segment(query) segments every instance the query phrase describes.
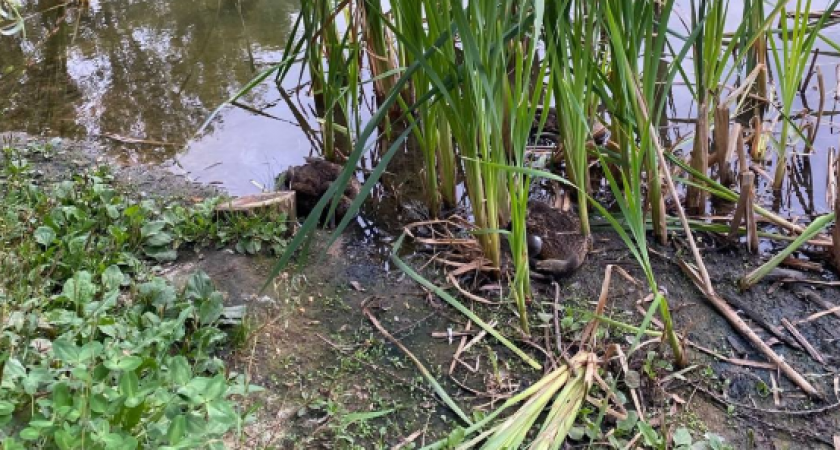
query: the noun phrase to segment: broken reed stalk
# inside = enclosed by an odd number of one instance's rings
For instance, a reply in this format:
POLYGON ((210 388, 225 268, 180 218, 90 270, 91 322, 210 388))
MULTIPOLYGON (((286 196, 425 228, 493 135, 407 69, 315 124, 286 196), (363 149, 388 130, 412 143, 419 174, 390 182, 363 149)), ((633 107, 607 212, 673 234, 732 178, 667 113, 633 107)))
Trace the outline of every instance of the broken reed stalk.
POLYGON ((758 237, 755 218, 753 210, 753 197, 754 193, 753 186, 755 175, 749 171, 745 171, 740 174, 741 186, 741 190, 737 205, 730 227, 729 239, 735 239, 739 234, 739 228, 742 223, 745 223, 747 234, 747 242, 748 250, 752 253, 756 253, 758 246, 758 237))
MULTIPOLYGON (((637 83, 633 80, 632 85, 637 96, 638 108, 644 122, 648 124, 650 139, 659 162, 659 166, 663 168, 661 172, 664 176, 668 193, 674 201, 681 222, 694 257, 700 269, 704 284, 713 292, 713 288, 707 271, 694 239, 692 231, 676 189, 657 133, 654 124, 651 120, 643 95, 637 83)), ((687 365, 687 360, 684 349, 674 330, 667 304, 667 299, 663 299, 663 307, 661 312, 665 326, 664 332, 674 353, 675 360, 679 366, 687 365)))
MULTIPOLYGON (((709 113, 708 115, 709 106, 707 102, 700 105, 696 124, 694 144, 691 157, 691 165, 698 172, 702 174, 707 174, 709 163, 708 159, 709 151, 709 113)), ((686 200, 688 209, 695 215, 704 215, 706 212, 706 204, 708 195, 702 180, 694 178, 695 184, 688 186, 686 200)), ((676 196, 674 201, 678 201, 676 196)))
POLYGON ((791 334, 814 360, 824 365, 827 363, 822 356, 790 321, 786 318, 782 318, 781 323, 791 334))
POLYGON ((736 331, 746 338, 750 343, 781 370, 790 380, 811 397, 822 399, 823 395, 771 348, 751 329, 729 305, 725 300, 712 291, 708 291, 704 286, 702 281, 695 270, 682 260, 678 260, 679 266, 706 298, 724 317, 736 331))
MULTIPOLYGON (((743 140, 741 135, 742 125, 735 123, 730 129, 723 155, 718 162, 719 166, 720 180, 721 184, 728 186, 734 184, 734 172, 730 164, 736 147, 743 147, 743 140)), ((742 148, 739 153, 743 152, 742 148)))
POLYGON ((467 425, 471 425, 472 421, 469 418, 446 392, 420 360, 409 351, 400 341, 395 338, 386 330, 372 313, 367 305, 363 303, 362 308, 363 312, 382 335, 401 350, 415 365, 432 387, 435 392, 458 417, 467 425))
POLYGON ((691 228, 678 194, 674 183, 665 157, 665 153, 657 136, 654 124, 650 121, 649 114, 642 95, 637 84, 633 83, 639 102, 639 107, 643 120, 649 125, 653 145, 659 159, 659 163, 664 169, 662 173, 665 179, 669 194, 673 200, 677 210, 678 216, 681 222, 688 241, 693 256, 700 272, 704 285, 714 292, 710 279, 701 255, 694 239, 691 228))
POLYGON ((716 160, 718 168, 718 176, 721 183, 726 185, 728 180, 731 176, 731 169, 728 164, 732 154, 731 149, 733 148, 729 145, 730 131, 730 112, 728 106, 720 104, 715 110, 714 125, 714 145, 716 152, 716 160))

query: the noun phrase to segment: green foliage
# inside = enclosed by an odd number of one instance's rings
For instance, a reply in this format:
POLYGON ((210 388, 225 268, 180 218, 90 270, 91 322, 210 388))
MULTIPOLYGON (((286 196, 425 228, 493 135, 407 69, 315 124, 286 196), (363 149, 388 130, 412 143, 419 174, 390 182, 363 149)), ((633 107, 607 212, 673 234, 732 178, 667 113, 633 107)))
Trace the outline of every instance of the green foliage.
MULTIPOLYGON (((272 245, 283 245, 268 234, 280 228, 245 229, 256 218, 228 222, 211 220, 212 200, 195 207, 169 207, 162 211, 153 200, 133 201, 116 187, 107 171, 98 168, 49 187, 38 186, 23 152, 4 149, 0 173, 0 265, 0 347, 5 351, 0 357, 0 439, 4 448, 115 449, 154 448, 222 448, 221 436, 239 429, 247 417, 231 399, 244 391, 244 380, 228 376, 222 361, 213 354, 228 338, 219 325, 224 300, 203 271, 192 275, 180 293, 166 280, 152 275, 151 266, 155 261, 175 259, 176 249, 186 243, 241 243, 247 238, 272 245)), ((260 250, 244 243, 243 249, 260 250)))

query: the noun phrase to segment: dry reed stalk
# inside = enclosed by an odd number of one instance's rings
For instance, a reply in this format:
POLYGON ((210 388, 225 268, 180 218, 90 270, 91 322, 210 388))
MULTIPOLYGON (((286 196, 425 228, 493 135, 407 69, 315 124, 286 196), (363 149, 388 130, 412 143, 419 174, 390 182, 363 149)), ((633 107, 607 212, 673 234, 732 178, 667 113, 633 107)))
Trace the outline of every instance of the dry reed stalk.
POLYGON ((754 86, 757 81, 758 76, 765 72, 766 68, 763 64, 759 64, 750 72, 738 88, 733 90, 723 99, 719 103, 720 106, 729 106, 733 103, 749 89, 754 86))
POLYGON ((679 260, 679 264, 682 270, 691 278, 695 285, 721 314, 725 317, 732 327, 742 335, 757 349, 780 369, 790 380, 811 397, 822 399, 824 396, 781 357, 757 335, 729 305, 726 301, 712 291, 707 291, 702 281, 694 269, 687 265, 683 260, 679 260))
POLYGON ((739 169, 739 173, 748 170, 745 145, 741 124, 736 124, 733 128, 733 132, 736 136, 735 143, 735 149, 738 153, 739 169))
MULTIPOLYGON (((718 160, 718 168, 720 176, 720 183, 728 187, 734 183, 734 174, 730 162, 735 152, 736 146, 743 146, 743 139, 741 135, 741 130, 742 128, 740 124, 735 124, 730 127, 725 149, 723 147, 723 155, 718 160)), ((743 152, 742 149, 739 154, 743 152)))
POLYGON ((758 253, 759 241, 756 220, 753 207, 755 194, 754 187, 754 179, 755 175, 751 172, 746 172, 741 175, 741 186, 742 192, 746 192, 744 210, 745 220, 745 224, 747 231, 747 247, 749 252, 754 253, 758 253))
POLYGON ((725 173, 729 173, 728 167, 729 157, 731 155, 729 142, 730 132, 730 112, 728 106, 720 105, 715 109, 714 126, 714 146, 716 153, 716 161, 718 168, 718 177, 722 184, 726 184, 724 181, 725 173))
MULTIPOLYGON (((694 144, 691 157, 691 164, 694 169, 701 174, 706 175, 708 171, 709 162, 708 158, 709 150, 709 122, 708 113, 709 105, 706 103, 702 103, 699 108, 695 134, 694 144)), ((688 187, 686 200, 688 209, 695 215, 704 215, 706 212, 706 204, 708 193, 703 187, 703 181, 697 178, 693 179, 698 186, 692 185, 688 187)))
POLYGON ((826 364, 825 359, 801 333, 787 318, 782 318, 781 323, 794 337, 812 358, 821 364, 826 364))
POLYGON ((740 182, 741 190, 734 216, 730 226, 729 239, 737 238, 741 223, 744 223, 747 231, 747 244, 748 250, 752 253, 756 253, 758 246, 758 236, 755 217, 753 211, 753 186, 755 175, 749 171, 745 171, 740 174, 740 182))
POLYGON ((835 199, 835 193, 837 189, 837 180, 835 168, 837 151, 834 147, 830 147, 827 156, 827 162, 826 189, 825 195, 826 203, 834 207, 835 199))

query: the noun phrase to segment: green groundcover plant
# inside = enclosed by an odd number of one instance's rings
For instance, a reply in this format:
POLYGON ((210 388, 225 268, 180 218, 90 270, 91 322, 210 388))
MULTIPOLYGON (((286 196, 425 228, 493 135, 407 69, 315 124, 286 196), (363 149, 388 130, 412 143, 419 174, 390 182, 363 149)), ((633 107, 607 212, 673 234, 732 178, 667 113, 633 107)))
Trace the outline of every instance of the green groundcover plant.
POLYGON ((0 346, 0 447, 6 450, 29 448, 89 449, 182 448, 224 448, 222 437, 238 432, 250 415, 235 400, 259 388, 247 385, 244 376, 229 373, 217 354, 229 336, 221 321, 224 317, 223 297, 205 272, 193 273, 180 290, 169 281, 154 275, 155 263, 175 259, 177 248, 214 243, 253 253, 265 248, 282 251, 284 223, 257 216, 217 218, 212 198, 197 205, 164 207, 154 200, 137 201, 120 190, 105 169, 92 169, 55 184, 41 183, 28 158, 49 158, 49 148, 35 147, 21 150, 6 148, 0 156, 0 346))

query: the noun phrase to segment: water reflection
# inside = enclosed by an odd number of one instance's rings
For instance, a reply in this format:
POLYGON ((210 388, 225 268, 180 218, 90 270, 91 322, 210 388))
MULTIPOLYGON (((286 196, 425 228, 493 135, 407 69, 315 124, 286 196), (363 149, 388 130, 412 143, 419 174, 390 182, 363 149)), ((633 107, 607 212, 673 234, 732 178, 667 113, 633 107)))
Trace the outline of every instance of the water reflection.
MULTIPOLYGON (((33 0, 25 3, 27 37, 2 37, 0 43, 0 131, 23 130, 33 133, 73 137, 110 136, 123 157, 142 162, 159 162, 173 157, 191 138, 211 111, 245 84, 269 63, 279 61, 298 3, 293 0, 93 0, 89 8, 70 7, 62 0, 33 0), (131 139, 157 141, 158 145, 126 144, 131 139)), ((268 91, 276 96, 277 91, 266 86, 245 101, 264 107, 268 91)), ((228 123, 239 120, 236 113, 224 114, 214 125, 213 134, 221 133, 228 123)), ((255 133, 275 125, 256 120, 244 133, 255 133)), ((227 147, 228 154, 236 148, 227 147)))
MULTIPOLYGON (((256 191, 260 185, 271 185, 274 175, 321 146, 319 133, 311 129, 314 105, 306 89, 288 94, 270 82, 260 86, 238 106, 227 107, 204 136, 192 138, 209 113, 268 64, 279 60, 298 4, 296 0, 92 0, 89 8, 69 7, 64 0, 25 0, 27 37, 0 37, 0 129, 80 138, 94 136, 108 140, 116 155, 128 162, 157 163, 174 160, 196 180, 220 183, 234 195, 256 191)), ((815 215, 827 211, 824 182, 829 169, 823 162, 827 148, 838 145, 833 118, 837 107, 838 61, 827 44, 817 42, 823 53, 817 62, 834 105, 829 98, 819 131, 814 137, 813 156, 803 154, 792 160, 784 195, 775 205, 796 214, 815 215)), ((694 126, 672 119, 691 118, 697 111, 687 87, 678 85, 669 94, 667 112, 670 122, 661 122, 663 141, 670 146, 691 140, 694 126)), ((399 175, 422 173, 422 160, 401 154, 392 166, 392 171, 402 170, 398 176, 386 176, 383 185, 409 192, 421 191, 421 177, 399 175)), ((734 1, 727 16, 727 31, 732 31, 742 20, 742 5, 734 1)), ((794 107, 794 111, 820 103, 815 91, 809 88, 794 107)), ((688 1, 680 0, 672 26, 679 30, 688 15, 688 1)), ((281 87, 291 91, 300 79, 308 81, 295 67, 287 78, 292 85, 281 87)), ((690 56, 683 66, 689 79, 693 69, 690 56)), ((840 36, 835 26, 825 33, 836 41, 840 36)), ((363 165, 368 170, 375 159, 375 151, 363 165)), ((825 6, 826 0, 814 0, 814 10, 825 6)))

